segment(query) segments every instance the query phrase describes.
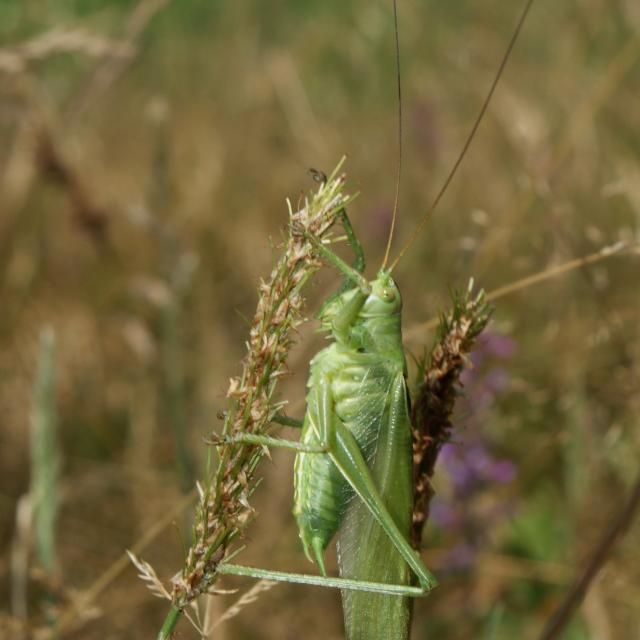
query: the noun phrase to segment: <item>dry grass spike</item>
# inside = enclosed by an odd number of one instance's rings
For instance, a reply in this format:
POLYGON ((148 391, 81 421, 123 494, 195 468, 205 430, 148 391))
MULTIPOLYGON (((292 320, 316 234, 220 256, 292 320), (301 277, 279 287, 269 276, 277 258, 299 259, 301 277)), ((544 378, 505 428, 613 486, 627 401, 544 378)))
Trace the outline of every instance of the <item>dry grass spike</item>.
POLYGON ((238 541, 254 515, 249 499, 258 484, 255 475, 256 467, 265 453, 265 448, 229 442, 224 437, 242 433, 265 434, 275 414, 282 410, 284 404, 276 399, 277 382, 287 371, 286 360, 294 341, 294 332, 303 320, 302 311, 304 302, 302 292, 304 285, 321 266, 310 238, 325 242, 331 240, 331 230, 337 215, 351 199, 343 193, 345 178, 340 172, 344 158, 325 182, 304 201, 304 206, 294 212, 290 204, 288 232, 283 251, 268 279, 260 283, 257 308, 252 321, 241 375, 230 379, 221 440, 216 434, 210 439, 219 443, 217 467, 211 469, 201 487, 192 534, 192 542, 182 571, 173 579, 172 608, 159 637, 168 638, 182 610, 197 597, 210 592, 218 577, 217 568, 238 552, 238 541))

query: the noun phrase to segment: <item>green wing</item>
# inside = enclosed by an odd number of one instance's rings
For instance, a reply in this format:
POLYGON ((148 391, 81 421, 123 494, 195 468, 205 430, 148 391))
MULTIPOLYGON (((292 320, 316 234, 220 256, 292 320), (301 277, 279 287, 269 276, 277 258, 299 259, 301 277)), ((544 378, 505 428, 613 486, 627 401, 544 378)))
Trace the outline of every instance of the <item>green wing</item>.
MULTIPOLYGON (((411 432, 406 387, 402 374, 398 374, 390 385, 388 407, 385 411, 375 451, 369 463, 373 479, 386 506, 403 536, 408 540, 411 522, 412 502, 411 432)), ((412 572, 389 537, 361 500, 353 500, 338 535, 338 559, 341 577, 350 579, 409 585, 413 582, 412 572)), ((405 640, 411 614, 411 599, 403 596, 389 596, 344 590, 342 593, 347 640, 405 640)))

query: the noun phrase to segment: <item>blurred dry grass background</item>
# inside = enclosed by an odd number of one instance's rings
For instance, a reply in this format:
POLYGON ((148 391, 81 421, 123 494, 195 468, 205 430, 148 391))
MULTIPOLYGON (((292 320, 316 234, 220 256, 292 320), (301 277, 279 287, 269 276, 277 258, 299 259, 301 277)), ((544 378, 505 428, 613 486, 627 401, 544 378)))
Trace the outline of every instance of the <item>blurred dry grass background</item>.
MULTIPOLYGON (((361 193, 350 213, 373 270, 381 262, 393 196, 396 112, 391 3, 294 0, 233 3, 192 0, 52 2, 0 2, 0 524, 3 615, 8 614, 15 580, 10 549, 22 535, 15 522, 18 499, 29 490, 29 418, 41 328, 51 326, 57 337, 57 411, 62 463, 54 596, 59 615, 123 554, 176 508, 204 465, 202 435, 215 426, 228 378, 237 370, 258 281, 271 267, 270 237, 277 241, 285 218, 284 198, 310 188, 309 167, 329 170, 344 153, 351 185, 361 193)), ((456 448, 478 441, 494 456, 514 465, 512 481, 484 486, 463 504, 472 534, 438 521, 427 527, 425 559, 441 576, 441 588, 416 606, 414 637, 481 638, 499 616, 497 638, 536 638, 632 485, 639 466, 640 353, 637 244, 640 236, 640 10, 634 0, 537 1, 472 149, 425 233, 398 268, 407 328, 427 321, 448 304, 448 288, 465 286, 469 277, 488 290, 622 241, 628 251, 498 299, 492 334, 513 344, 499 387, 474 420, 472 403, 460 412, 456 448), (451 550, 470 537, 477 543, 463 567, 450 567, 451 550)), ((497 1, 400 1, 406 149, 398 248, 437 191, 477 112, 516 20, 518 6, 497 1)), ((617 548, 564 637, 614 640, 640 637, 640 524, 635 523, 617 548)), ((215 631, 215 638, 341 638, 337 593, 279 585, 215 631)), ((255 501, 259 514, 241 561, 270 568, 308 571, 291 516, 292 454, 275 451, 255 501)), ((61 638, 152 638, 165 611, 127 568, 90 603, 95 619, 66 627, 61 638)), ((167 579, 182 563, 180 534, 170 525, 141 553, 167 579)), ((323 343, 307 324, 284 394, 300 414, 308 357, 323 343)), ((33 626, 44 624, 42 579, 32 579, 26 602, 33 626)), ((436 488, 443 505, 456 505, 455 481, 443 467, 436 488)), ((309 294, 317 303, 336 284, 336 275, 326 271, 309 294)), ((428 330, 413 330, 407 347, 417 353, 434 338, 428 330)), ((213 616, 219 615, 237 596, 213 598, 213 616)), ((490 355, 478 363, 476 383, 493 366, 490 355)), ((188 510, 176 519, 183 534, 188 531, 188 510)), ((179 637, 197 637, 185 624, 179 637)), ((229 580, 227 587, 251 585, 229 580)))

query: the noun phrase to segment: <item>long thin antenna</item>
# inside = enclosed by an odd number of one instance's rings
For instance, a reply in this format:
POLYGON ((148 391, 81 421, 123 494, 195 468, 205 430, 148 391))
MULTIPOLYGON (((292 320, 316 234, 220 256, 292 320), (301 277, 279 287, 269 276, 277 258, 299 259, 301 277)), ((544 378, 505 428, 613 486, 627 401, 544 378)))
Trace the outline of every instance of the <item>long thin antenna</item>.
POLYGON ((389 233, 386 249, 381 269, 385 268, 389 257, 398 211, 401 179, 402 159, 403 131, 402 100, 400 58, 399 29, 398 22, 397 0, 393 0, 394 29, 395 37, 395 48, 396 68, 397 90, 398 114, 397 130, 398 140, 398 157, 397 168, 394 203, 391 226, 389 233))
POLYGON ((419 235, 443 196, 456 173, 472 142, 487 109, 502 75, 534 0, 527 0, 500 64, 487 95, 463 147, 438 194, 418 225, 414 229, 409 239, 391 265, 389 272, 393 270, 405 253, 412 245, 419 235))

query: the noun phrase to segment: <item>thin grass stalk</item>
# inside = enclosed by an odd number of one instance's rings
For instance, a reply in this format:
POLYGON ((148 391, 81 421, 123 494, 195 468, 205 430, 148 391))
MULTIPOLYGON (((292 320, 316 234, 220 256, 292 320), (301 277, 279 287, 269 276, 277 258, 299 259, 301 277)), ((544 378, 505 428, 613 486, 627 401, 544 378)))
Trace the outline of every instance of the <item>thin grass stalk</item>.
POLYGON ((55 337, 52 328, 47 328, 41 332, 37 373, 33 391, 33 398, 30 418, 31 426, 31 475, 30 490, 33 514, 33 527, 36 555, 41 568, 50 576, 56 569, 55 538, 59 501, 58 483, 61 458, 56 433, 57 418, 55 396, 55 337))
MULTIPOLYGON (((56 433, 57 418, 56 401, 56 356, 55 335, 52 328, 47 328, 41 331, 36 378, 34 383, 30 417, 31 427, 31 480, 29 490, 31 506, 31 527, 38 567, 43 573, 45 584, 54 584, 57 569, 56 544, 56 527, 60 502, 59 483, 61 454, 56 433)), ((56 621, 51 606, 55 597, 51 592, 41 595, 41 605, 48 624, 53 625, 56 621)))
POLYGON ((347 204, 349 197, 343 194, 344 176, 339 174, 341 162, 325 183, 320 185, 296 213, 289 207, 289 224, 283 252, 275 264, 268 280, 260 282, 257 310, 252 321, 241 375, 230 380, 221 440, 214 436, 219 443, 217 465, 211 465, 201 489, 199 502, 195 514, 191 545, 182 570, 173 582, 172 605, 158 636, 159 640, 169 638, 185 607, 199 596, 210 592, 218 578, 218 567, 229 560, 239 549, 238 543, 254 514, 249 500, 258 483, 255 473, 258 464, 265 453, 262 447, 227 442, 224 437, 243 433, 266 434, 274 416, 285 404, 275 399, 278 379, 287 373, 286 359, 294 341, 294 332, 302 321, 303 298, 302 290, 306 282, 321 266, 309 237, 327 241, 337 214, 347 204))

